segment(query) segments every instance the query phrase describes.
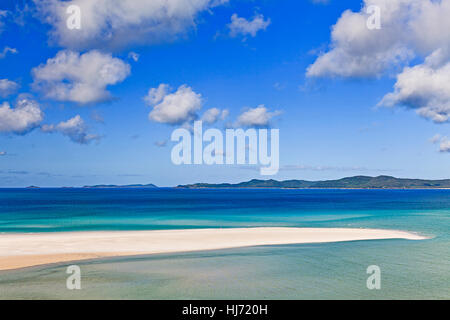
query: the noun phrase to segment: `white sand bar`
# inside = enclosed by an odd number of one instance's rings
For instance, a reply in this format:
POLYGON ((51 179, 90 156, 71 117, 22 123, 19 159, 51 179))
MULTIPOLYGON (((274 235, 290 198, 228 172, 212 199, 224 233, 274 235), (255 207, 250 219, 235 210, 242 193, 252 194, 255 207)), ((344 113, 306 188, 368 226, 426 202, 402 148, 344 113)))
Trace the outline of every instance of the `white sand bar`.
POLYGON ((362 229, 330 228, 247 228, 172 230, 142 231, 47 233, 25 234, 0 234, 0 270, 7 270, 59 262, 64 262, 105 257, 198 251, 268 245, 337 242, 363 240, 392 239, 422 240, 426 238, 413 233, 394 230, 362 229))

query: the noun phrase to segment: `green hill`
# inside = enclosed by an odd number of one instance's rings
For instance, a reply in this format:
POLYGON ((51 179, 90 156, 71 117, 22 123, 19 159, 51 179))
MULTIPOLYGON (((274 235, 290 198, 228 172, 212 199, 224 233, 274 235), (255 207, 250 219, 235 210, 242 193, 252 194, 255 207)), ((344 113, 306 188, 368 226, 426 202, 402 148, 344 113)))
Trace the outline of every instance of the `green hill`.
POLYGON ((225 183, 219 184, 198 183, 194 184, 177 186, 179 188, 313 188, 334 188, 367 189, 418 189, 424 188, 428 189, 439 188, 450 188, 450 179, 440 180, 405 179, 388 176, 380 176, 376 177, 364 176, 355 176, 336 180, 315 181, 297 180, 287 180, 283 181, 271 180, 259 180, 255 179, 245 182, 234 184, 225 183))

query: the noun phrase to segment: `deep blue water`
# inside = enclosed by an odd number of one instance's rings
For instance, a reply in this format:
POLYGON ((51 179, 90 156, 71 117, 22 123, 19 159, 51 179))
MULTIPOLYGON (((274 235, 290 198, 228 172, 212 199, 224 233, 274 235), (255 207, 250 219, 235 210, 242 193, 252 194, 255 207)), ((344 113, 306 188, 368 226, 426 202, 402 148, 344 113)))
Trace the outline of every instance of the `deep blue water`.
POLYGON ((168 255, 159 255, 135 258, 121 258, 80 262, 85 277, 83 290, 76 292, 65 290, 65 264, 45 266, 10 272, 0 272, 0 298, 153 298, 256 299, 260 298, 285 299, 319 298, 370 299, 402 299, 431 298, 450 299, 450 190, 242 190, 124 189, 4 189, 0 191, 0 232, 47 232, 97 230, 143 230, 158 229, 271 226, 376 228, 408 230, 430 236, 427 241, 392 240, 360 241, 341 243, 263 247, 168 255), (366 267, 373 264, 379 265, 382 271, 382 289, 373 291, 366 289, 366 267))
POLYGON ((444 231, 448 224, 448 214, 450 210, 450 190, 255 190, 204 190, 162 189, 4 189, 0 191, 0 232, 42 232, 100 230, 129 230, 218 227, 265 226, 341 226, 398 228, 423 232, 444 231))

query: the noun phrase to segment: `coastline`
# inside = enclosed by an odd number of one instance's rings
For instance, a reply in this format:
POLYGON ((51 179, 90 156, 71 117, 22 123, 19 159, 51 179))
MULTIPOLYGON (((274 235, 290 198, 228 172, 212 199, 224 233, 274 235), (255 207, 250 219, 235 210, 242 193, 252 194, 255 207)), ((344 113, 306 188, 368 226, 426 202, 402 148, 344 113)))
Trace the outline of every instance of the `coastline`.
POLYGON ((339 242, 350 241, 395 239, 422 240, 427 238, 410 232, 395 230, 370 229, 330 228, 294 228, 271 227, 263 228, 198 229, 178 230, 130 231, 62 232, 58 233, 0 234, 0 271, 10 270, 54 263, 87 260, 99 258, 187 252, 215 250, 257 246, 339 242))
POLYGON ((166 187, 169 189, 173 188, 174 189, 197 190, 238 190, 242 189, 247 190, 388 190, 386 191, 393 190, 420 190, 418 191, 427 190, 450 190, 450 188, 436 188, 432 187, 428 188, 423 187, 413 188, 396 188, 392 187, 388 188, 351 188, 345 187, 339 188, 341 187, 318 188, 320 187, 314 188, 301 188, 279 187, 166 187))

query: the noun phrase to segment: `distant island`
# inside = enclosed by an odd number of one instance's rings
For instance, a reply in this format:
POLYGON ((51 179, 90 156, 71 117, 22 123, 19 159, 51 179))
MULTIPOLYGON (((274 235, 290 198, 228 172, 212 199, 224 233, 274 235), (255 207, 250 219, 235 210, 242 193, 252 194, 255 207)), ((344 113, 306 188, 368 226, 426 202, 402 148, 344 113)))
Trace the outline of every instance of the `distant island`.
POLYGON ((104 188, 102 189, 111 188, 158 188, 156 185, 152 184, 144 184, 146 185, 140 184, 133 184, 131 185, 101 185, 85 186, 82 188, 104 188))
MULTIPOLYGON (((249 181, 234 184, 230 183, 221 183, 217 184, 209 183, 199 183, 183 185, 179 185, 174 188, 183 189, 235 189, 239 188, 244 189, 262 189, 266 188, 279 189, 450 189, 450 179, 432 180, 399 178, 384 175, 375 177, 365 176, 356 176, 333 180, 310 181, 306 180, 288 180, 280 181, 271 179, 267 180, 254 179, 249 181)), ((108 185, 104 184, 98 185, 88 185, 81 187, 87 189, 153 189, 159 187, 153 184, 108 185)), ((40 189, 36 186, 29 186, 28 189, 40 189)), ((64 188, 75 188, 73 187, 61 187, 64 188)))
POLYGON ((198 189, 203 188, 275 188, 298 189, 349 189, 441 189, 450 188, 450 179, 440 180, 405 179, 401 178, 397 178, 390 176, 380 176, 376 177, 364 176, 356 176, 335 180, 314 181, 300 180, 287 180, 283 181, 271 180, 261 180, 255 179, 245 182, 235 184, 225 183, 218 184, 200 183, 185 185, 180 185, 176 188, 198 189))

